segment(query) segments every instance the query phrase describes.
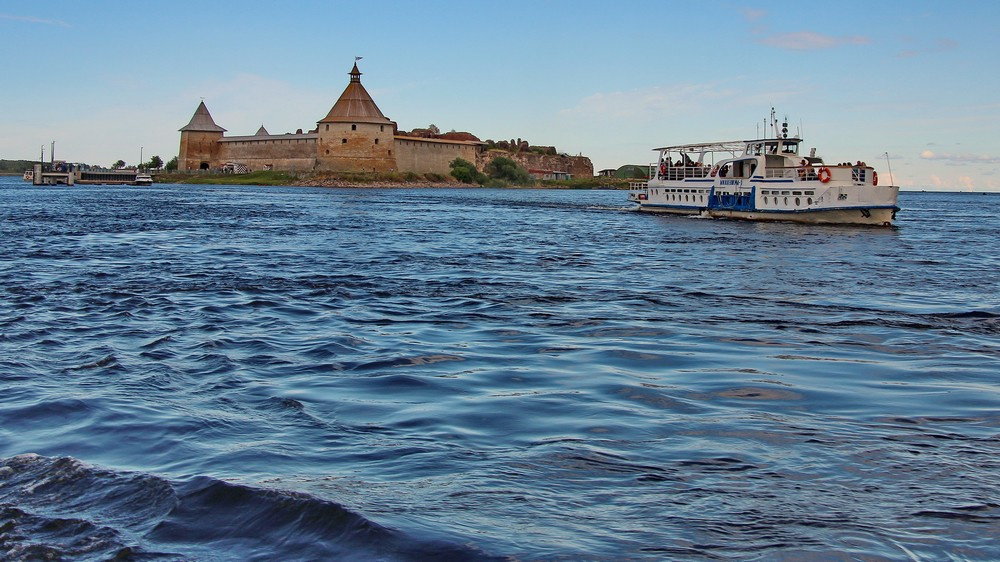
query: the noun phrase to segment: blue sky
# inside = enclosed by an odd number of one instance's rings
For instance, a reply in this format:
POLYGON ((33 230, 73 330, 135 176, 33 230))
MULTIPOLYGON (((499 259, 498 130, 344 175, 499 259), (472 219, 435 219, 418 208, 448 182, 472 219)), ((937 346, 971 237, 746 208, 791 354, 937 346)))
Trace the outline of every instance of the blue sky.
POLYGON ((435 124, 442 130, 470 131, 482 139, 520 139, 591 157, 596 170, 653 161, 652 147, 674 144, 752 138, 773 105, 828 162, 865 160, 904 189, 1000 191, 1000 38, 1000 8, 988 1, 706 2, 552 0, 367 2, 315 1, 89 1, 0 0, 0 45, 5 69, 0 116, 0 159, 33 159, 54 140, 58 159, 108 165, 120 158, 131 164, 155 154, 166 160, 178 153, 179 133, 203 98, 216 121, 233 135, 252 134, 263 124, 272 134, 314 128, 345 88, 355 56, 361 56, 362 81, 384 113, 404 130, 435 124))

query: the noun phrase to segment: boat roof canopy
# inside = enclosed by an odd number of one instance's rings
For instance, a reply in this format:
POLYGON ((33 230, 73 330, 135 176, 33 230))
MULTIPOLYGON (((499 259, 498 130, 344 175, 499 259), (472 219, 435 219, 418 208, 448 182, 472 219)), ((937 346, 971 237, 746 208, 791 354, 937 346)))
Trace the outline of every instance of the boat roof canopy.
POLYGON ((662 147, 653 149, 654 151, 665 152, 742 152, 746 145, 745 141, 718 141, 720 142, 699 143, 662 147))
POLYGON ((765 139, 724 141, 678 145, 655 148, 652 151, 663 152, 706 153, 717 152, 722 152, 735 154, 744 152, 747 146, 753 144, 775 144, 779 143, 784 144, 797 144, 803 142, 798 138, 771 138, 765 139))

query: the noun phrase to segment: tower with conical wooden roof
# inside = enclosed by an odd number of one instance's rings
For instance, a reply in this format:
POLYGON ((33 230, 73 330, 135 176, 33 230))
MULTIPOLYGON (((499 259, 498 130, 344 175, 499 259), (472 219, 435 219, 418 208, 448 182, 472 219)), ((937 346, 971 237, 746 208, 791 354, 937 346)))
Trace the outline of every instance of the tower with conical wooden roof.
POLYGON ((202 100, 189 123, 179 130, 181 134, 180 147, 178 158, 178 170, 194 170, 215 168, 219 166, 219 142, 226 130, 215 123, 204 102, 202 100))
POLYGON ((326 171, 389 172, 396 170, 396 160, 393 154, 394 142, 394 123, 384 116, 362 84, 361 75, 356 63, 350 73, 350 81, 347 87, 325 117, 318 122, 317 152, 315 170, 326 171))

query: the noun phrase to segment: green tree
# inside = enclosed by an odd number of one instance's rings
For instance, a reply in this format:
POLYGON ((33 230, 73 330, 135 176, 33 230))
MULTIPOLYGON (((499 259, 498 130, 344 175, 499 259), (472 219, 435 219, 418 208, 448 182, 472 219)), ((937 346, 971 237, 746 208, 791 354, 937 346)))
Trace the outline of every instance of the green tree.
POLYGON ((124 168, 126 164, 123 160, 119 159, 119 160, 115 162, 112 166, 112 169, 120 169, 124 168))
POLYGON ((461 158, 457 158, 450 162, 451 174, 454 178, 464 183, 472 184, 473 183, 483 185, 487 180, 486 176, 477 170, 474 164, 461 158))
POLYGON ((163 167, 163 160, 157 155, 155 155, 143 166, 149 169, 159 169, 163 167))
POLYGON ((530 186, 535 184, 535 179, 523 168, 510 158, 502 157, 495 158, 486 166, 485 171, 489 177, 520 186, 530 186))
POLYGON ((176 171, 178 168, 178 158, 179 157, 175 156, 165 164, 165 171, 176 171))

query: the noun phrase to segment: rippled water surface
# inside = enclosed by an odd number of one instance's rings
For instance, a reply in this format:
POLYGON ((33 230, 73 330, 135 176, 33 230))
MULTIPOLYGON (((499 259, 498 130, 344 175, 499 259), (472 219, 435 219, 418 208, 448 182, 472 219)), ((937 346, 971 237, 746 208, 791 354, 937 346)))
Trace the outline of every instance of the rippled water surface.
POLYGON ((13 177, 0 180, 0 558, 209 560, 248 559, 852 559, 1000 559, 1000 195, 901 193, 898 228, 884 229, 713 221, 630 212, 622 191, 388 189, 384 190, 193 186, 33 188, 13 177))

